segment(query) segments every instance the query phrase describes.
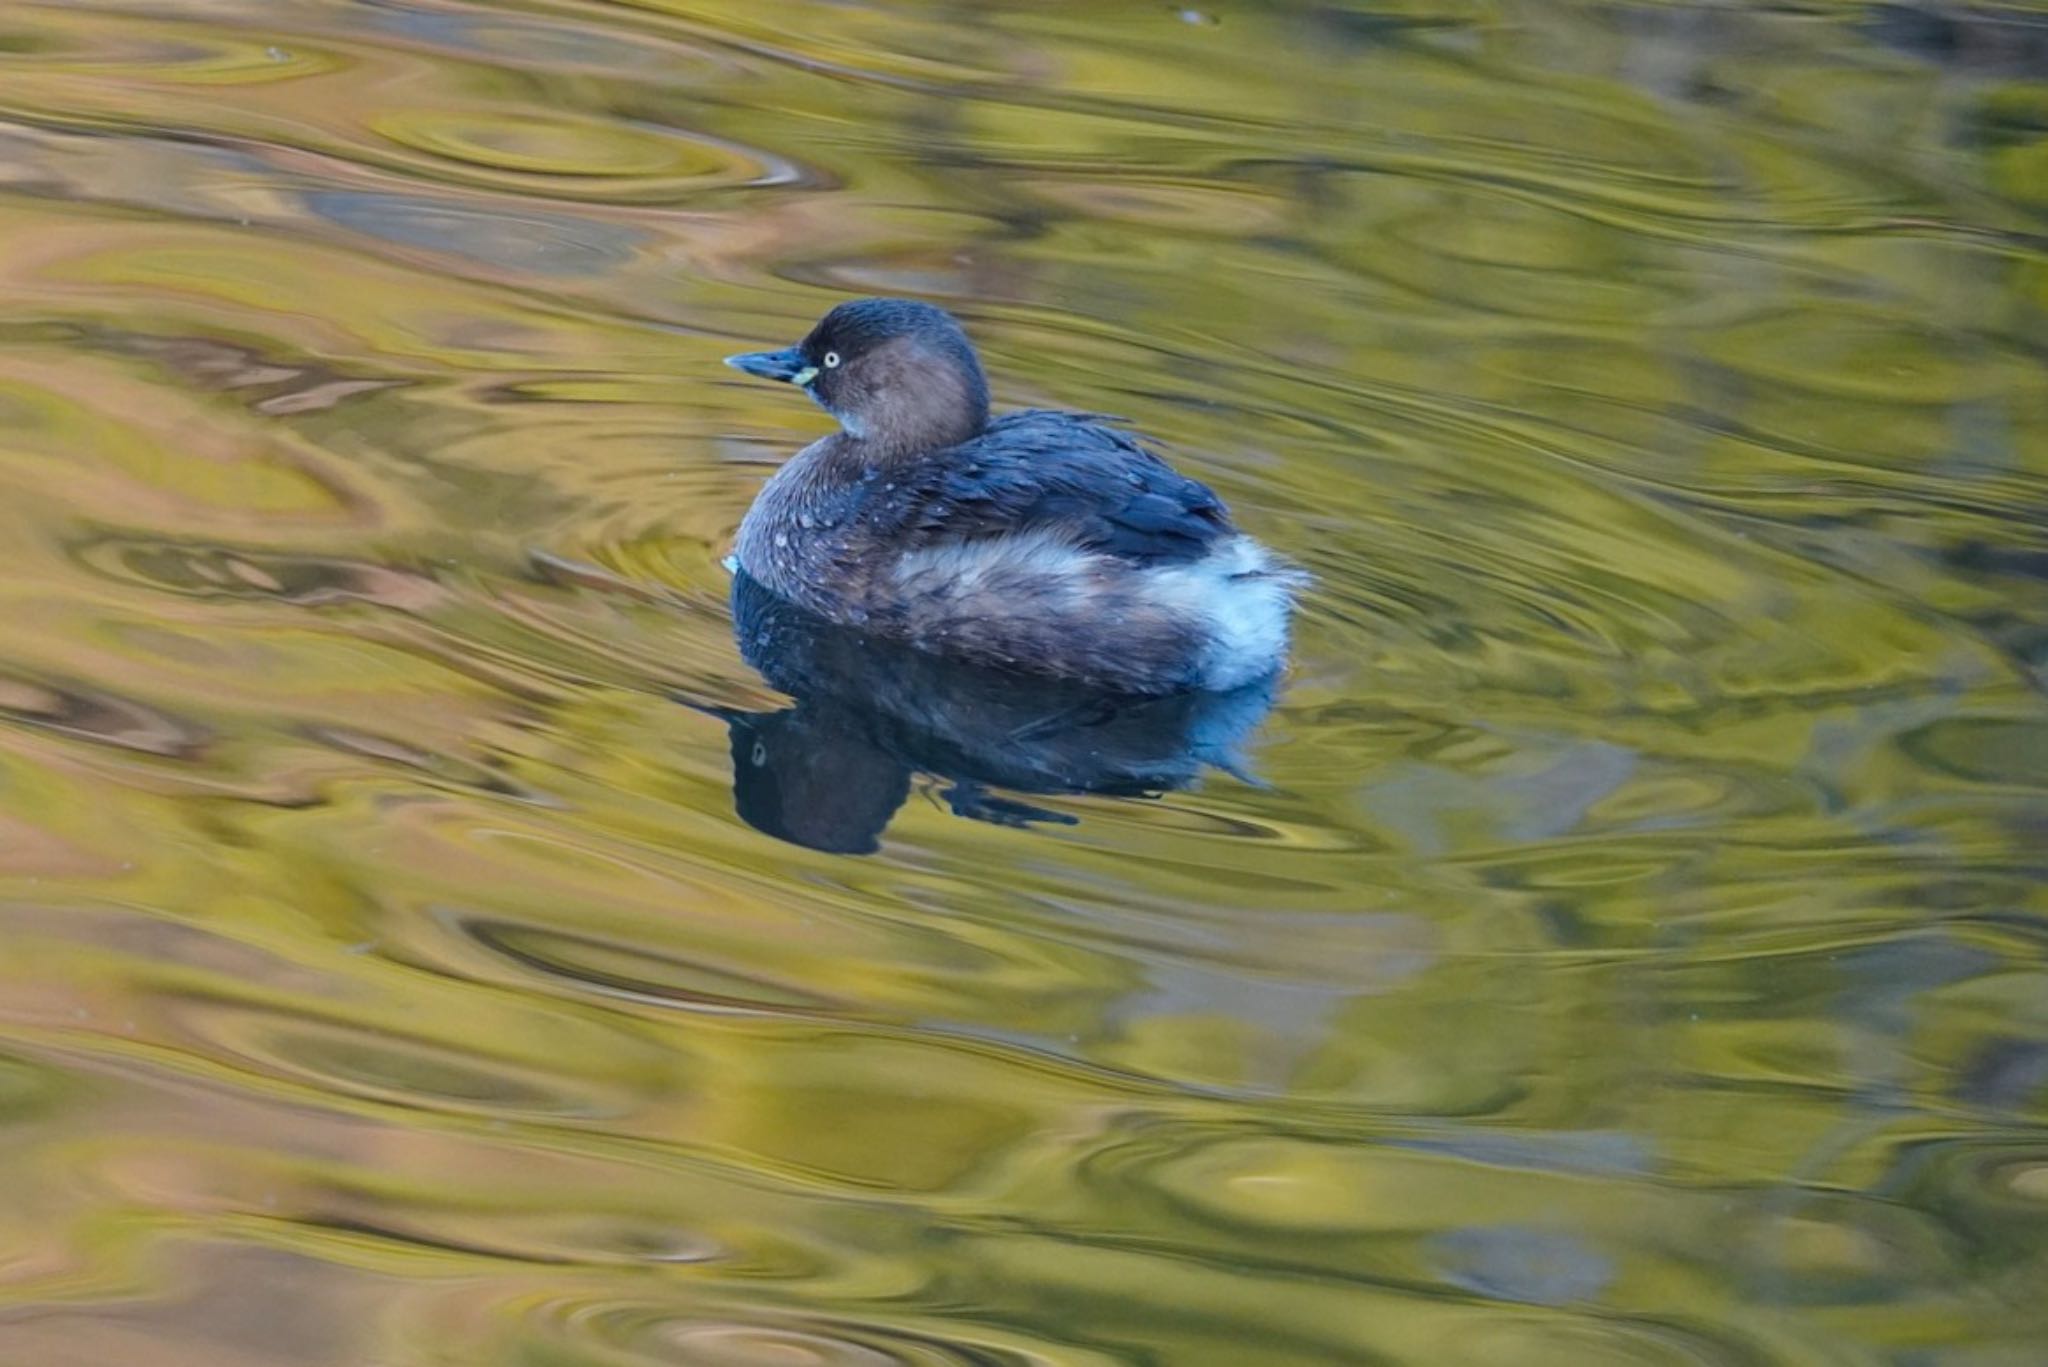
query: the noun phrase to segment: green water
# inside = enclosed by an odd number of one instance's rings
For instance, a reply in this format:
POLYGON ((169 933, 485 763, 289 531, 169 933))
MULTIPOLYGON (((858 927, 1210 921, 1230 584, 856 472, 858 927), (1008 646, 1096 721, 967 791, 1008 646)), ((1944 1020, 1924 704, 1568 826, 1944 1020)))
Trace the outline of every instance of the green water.
POLYGON ((2048 1329, 2048 11, 1812 4, 858 3, 853 0, 6 0, 0 18, 0 1361, 25 1367, 601 1367, 837 1364, 2040 1367, 2048 1329), (909 292, 955 307, 984 348, 999 399, 1128 414, 1316 578, 1280 705, 1245 748, 1262 786, 1222 774, 1158 800, 1032 795, 1059 823, 965 820, 923 774, 867 858, 800 848, 739 819, 724 710, 779 705, 734 645, 721 560, 754 489, 824 416, 717 365, 727 351, 786 343, 835 299, 909 292))

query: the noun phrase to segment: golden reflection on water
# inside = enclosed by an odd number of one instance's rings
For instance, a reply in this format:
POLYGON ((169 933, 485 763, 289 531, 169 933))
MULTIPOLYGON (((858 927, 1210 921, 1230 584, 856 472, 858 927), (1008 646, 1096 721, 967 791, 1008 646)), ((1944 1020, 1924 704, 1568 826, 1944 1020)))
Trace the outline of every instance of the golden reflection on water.
POLYGON ((0 23, 0 1153, 0 1357, 29 1364, 439 1364, 1880 1364, 1999 1367, 2039 1361, 2048 1252, 2048 387, 2048 30, 2036 10, 1826 6, 745 4, 663 0, 16 0, 0 23), (822 420, 716 365, 733 343, 776 341, 845 291, 912 291, 954 305, 984 344, 1001 398, 1127 413, 1319 576, 1287 693, 1256 749, 1261 788, 1224 776, 1157 802, 1035 796, 1074 825, 1017 829, 956 817, 922 779, 867 860, 780 844, 734 815, 725 712, 778 705, 734 645, 719 557, 766 470, 822 420))

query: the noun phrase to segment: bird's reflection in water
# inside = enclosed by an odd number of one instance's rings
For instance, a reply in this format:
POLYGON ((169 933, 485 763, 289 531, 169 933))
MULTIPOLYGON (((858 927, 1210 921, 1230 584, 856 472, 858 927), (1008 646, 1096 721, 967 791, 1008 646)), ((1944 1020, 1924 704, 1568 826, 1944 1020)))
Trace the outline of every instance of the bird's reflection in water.
POLYGON ((736 811, 762 832, 804 846, 837 853, 871 853, 920 772, 940 780, 940 794, 956 815, 1003 825, 1073 824, 1074 818, 992 790, 1031 795, 1094 793, 1146 797, 1190 785, 1212 766, 1245 776, 1236 748, 1271 710, 1276 680, 1271 677, 1232 691, 1144 698, 1108 693, 1075 684, 959 664, 834 625, 778 599, 742 573, 732 590, 736 630, 744 658, 795 704, 773 712, 717 711, 730 727, 736 811))

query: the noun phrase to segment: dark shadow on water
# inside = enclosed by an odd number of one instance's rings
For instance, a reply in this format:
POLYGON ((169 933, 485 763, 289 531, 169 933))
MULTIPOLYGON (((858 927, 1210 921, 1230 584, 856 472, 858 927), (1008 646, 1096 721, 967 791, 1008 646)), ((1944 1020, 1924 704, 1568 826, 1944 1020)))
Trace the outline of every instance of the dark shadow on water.
POLYGON ((743 574, 736 577, 732 599, 738 643, 746 660, 795 703, 777 711, 714 710, 730 727, 736 810, 750 825, 779 839, 833 853, 871 853, 920 772, 942 780, 944 798, 956 815, 1001 825, 1074 824, 1074 817, 993 790, 1029 795, 1098 794, 1146 798, 1191 785, 1210 767, 1246 776, 1236 748, 1272 709, 1277 677, 1227 692, 1136 698, 1069 683, 963 665, 836 626, 780 600, 743 574))

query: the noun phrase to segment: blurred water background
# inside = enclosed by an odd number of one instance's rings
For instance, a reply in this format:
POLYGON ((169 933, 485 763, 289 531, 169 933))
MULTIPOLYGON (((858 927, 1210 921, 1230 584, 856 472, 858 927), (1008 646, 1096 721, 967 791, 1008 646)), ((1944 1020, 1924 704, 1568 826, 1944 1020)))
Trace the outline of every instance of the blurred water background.
POLYGON ((8 0, 0 12, 0 1361, 32 1367, 1326 1364, 1510 1367, 2041 1367, 2048 1348, 2048 10, 1953 4, 1002 0, 8 0), (1025 827, 960 817, 921 775, 868 858, 799 847, 739 819, 725 713, 778 705, 735 648, 720 559, 755 488, 824 416, 716 364, 726 351, 787 342, 835 299, 882 291, 945 302, 982 342, 1000 399, 1126 414, 1318 578, 1280 705, 1246 751, 1264 786, 1223 775, 1164 799, 1040 796, 1025 827))

